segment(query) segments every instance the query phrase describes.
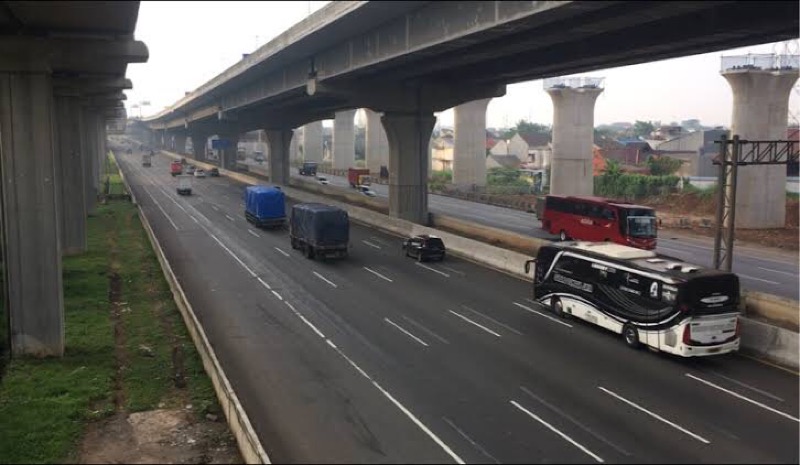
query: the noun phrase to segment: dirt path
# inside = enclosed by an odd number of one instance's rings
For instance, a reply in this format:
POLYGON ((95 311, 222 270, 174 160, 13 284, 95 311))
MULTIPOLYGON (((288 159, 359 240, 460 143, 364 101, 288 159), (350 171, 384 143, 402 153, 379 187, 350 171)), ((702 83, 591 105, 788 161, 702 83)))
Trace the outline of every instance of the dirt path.
MULTIPOLYGON (((126 328, 122 314, 130 309, 124 299, 124 282, 120 275, 120 264, 118 260, 117 233, 111 230, 108 237, 109 255, 109 266, 108 270, 110 311, 114 334, 115 369, 113 383, 113 415, 89 424, 80 444, 78 462, 90 464, 101 463, 125 463, 138 464, 161 463, 190 464, 212 463, 217 464, 242 463, 241 457, 224 419, 211 415, 202 418, 193 410, 188 392, 183 360, 184 349, 181 340, 175 333, 172 320, 164 308, 163 302, 159 302, 151 309, 172 348, 172 365, 169 369, 174 385, 160 405, 178 405, 184 408, 160 409, 134 413, 127 412, 125 385, 131 380, 126 380, 126 371, 130 363, 135 363, 127 348, 126 328)), ((152 280, 145 291, 153 297, 159 291, 152 280)), ((156 271, 142 264, 145 276, 153 279, 156 271)))

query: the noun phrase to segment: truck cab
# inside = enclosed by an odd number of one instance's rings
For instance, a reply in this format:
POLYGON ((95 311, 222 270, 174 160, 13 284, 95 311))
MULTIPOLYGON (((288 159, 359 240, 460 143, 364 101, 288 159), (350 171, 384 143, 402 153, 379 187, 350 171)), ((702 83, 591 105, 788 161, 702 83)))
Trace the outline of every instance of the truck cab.
POLYGON ((170 165, 170 172, 173 177, 179 175, 183 174, 183 166, 181 162, 179 161, 173 161, 170 165))

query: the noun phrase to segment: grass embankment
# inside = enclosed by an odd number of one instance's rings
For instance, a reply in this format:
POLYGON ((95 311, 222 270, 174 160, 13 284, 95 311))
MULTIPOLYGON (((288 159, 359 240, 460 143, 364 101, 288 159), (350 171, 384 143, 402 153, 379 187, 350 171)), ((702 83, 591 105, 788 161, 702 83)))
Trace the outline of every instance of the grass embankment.
POLYGON ((177 408, 191 402, 199 415, 219 411, 211 383, 204 371, 137 214, 136 207, 126 201, 112 201, 105 205, 98 205, 96 212, 88 221, 88 251, 80 256, 63 258, 63 266, 66 330, 66 350, 63 358, 38 359, 18 358, 11 360, 0 384, 0 463, 40 462, 56 463, 76 460, 80 438, 89 422, 120 412, 134 412, 160 408, 177 408))

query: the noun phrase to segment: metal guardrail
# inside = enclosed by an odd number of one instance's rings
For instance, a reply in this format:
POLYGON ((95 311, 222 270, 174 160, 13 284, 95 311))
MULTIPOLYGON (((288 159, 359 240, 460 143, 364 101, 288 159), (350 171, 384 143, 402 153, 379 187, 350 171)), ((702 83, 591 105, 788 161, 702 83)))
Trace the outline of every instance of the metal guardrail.
POLYGON ((759 54, 746 54, 748 55, 726 56, 721 57, 721 72, 736 70, 795 70, 800 69, 800 55, 759 54))
POLYGON ((549 78, 543 80, 543 88, 546 90, 556 88, 603 88, 604 80, 606 78, 588 77, 573 77, 571 78, 559 77, 549 78))

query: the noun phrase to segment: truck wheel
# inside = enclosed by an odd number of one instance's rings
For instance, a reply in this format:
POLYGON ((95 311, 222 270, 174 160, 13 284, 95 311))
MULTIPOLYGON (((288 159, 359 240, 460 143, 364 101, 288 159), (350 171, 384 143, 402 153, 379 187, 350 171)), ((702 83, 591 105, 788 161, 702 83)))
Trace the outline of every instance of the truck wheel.
POLYGON ((314 254, 313 247, 307 244, 305 246, 305 252, 306 258, 314 260, 314 254))
POLYGON ((559 236, 560 241, 567 241, 569 238, 564 230, 561 230, 559 236))
POLYGON ((424 261, 423 254, 421 251, 419 253, 418 251, 417 260, 418 262, 422 262, 424 261))

